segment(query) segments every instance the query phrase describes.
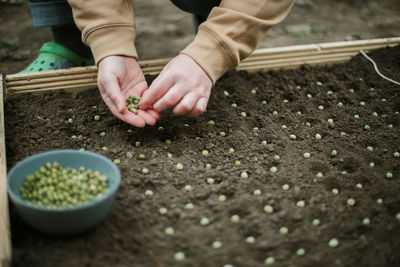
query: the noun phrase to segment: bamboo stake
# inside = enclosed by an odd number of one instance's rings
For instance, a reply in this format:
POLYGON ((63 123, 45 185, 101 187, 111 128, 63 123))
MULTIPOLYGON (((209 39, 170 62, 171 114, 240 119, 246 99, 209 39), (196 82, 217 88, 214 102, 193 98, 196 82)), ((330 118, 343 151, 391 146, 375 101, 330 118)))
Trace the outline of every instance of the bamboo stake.
POLYGON ((341 53, 339 54, 332 54, 318 55, 304 56, 292 58, 277 59, 267 60, 255 62, 245 62, 239 65, 239 68, 245 69, 247 67, 253 67, 261 65, 276 64, 282 64, 286 63, 290 64, 292 62, 305 62, 304 64, 309 61, 313 61, 317 59, 320 60, 328 60, 332 58, 341 57, 348 57, 348 58, 352 57, 355 53, 341 53))
POLYGON ((4 120, 3 97, 3 79, 0 73, 0 266, 10 266, 11 262, 11 246, 9 218, 8 207, 8 199, 6 178, 7 174, 6 165, 5 135, 4 126, 4 120))
POLYGON ((263 65, 253 66, 249 66, 242 69, 241 69, 239 65, 238 70, 246 70, 250 72, 263 70, 268 69, 268 70, 289 69, 296 68, 300 66, 305 64, 312 65, 325 65, 344 62, 352 58, 350 57, 352 56, 345 56, 343 57, 336 57, 328 59, 324 58, 325 59, 318 59, 303 61, 288 62, 282 63, 269 64, 263 65))
POLYGON ((329 55, 337 53, 337 54, 344 53, 350 53, 357 54, 361 49, 365 51, 368 51, 382 47, 382 45, 375 45, 373 46, 363 46, 357 47, 357 49, 349 47, 341 48, 337 48, 328 50, 310 51, 301 51, 291 52, 284 54, 271 54, 267 53, 255 55, 253 55, 249 57, 242 61, 242 63, 260 61, 268 59, 292 58, 294 58, 300 56, 324 55, 329 55))

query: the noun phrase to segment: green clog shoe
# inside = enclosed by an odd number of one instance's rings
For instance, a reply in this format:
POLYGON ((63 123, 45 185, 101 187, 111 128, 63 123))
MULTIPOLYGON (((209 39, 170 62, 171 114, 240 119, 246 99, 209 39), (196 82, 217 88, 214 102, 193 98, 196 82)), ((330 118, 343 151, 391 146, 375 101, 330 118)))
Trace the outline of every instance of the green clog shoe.
POLYGON ((38 56, 30 65, 23 70, 18 73, 38 72, 42 71, 71 68, 70 67, 94 65, 94 59, 86 59, 79 56, 79 55, 72 51, 59 44, 51 42, 45 42, 41 48, 38 56))

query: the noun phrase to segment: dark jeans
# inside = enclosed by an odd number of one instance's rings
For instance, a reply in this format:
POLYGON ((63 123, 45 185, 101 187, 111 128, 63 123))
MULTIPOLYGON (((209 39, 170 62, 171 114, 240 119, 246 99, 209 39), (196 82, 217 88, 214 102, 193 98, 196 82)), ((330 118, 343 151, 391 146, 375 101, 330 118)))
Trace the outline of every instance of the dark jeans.
MULTIPOLYGON (((64 25, 73 24, 72 12, 71 8, 66 0, 29 0, 32 18, 34 27, 39 27, 60 26, 64 25)), ((218 6, 221 0, 171 0, 171 2, 181 9, 188 12, 193 14, 196 28, 201 23, 206 19, 211 10, 214 6, 218 6)))

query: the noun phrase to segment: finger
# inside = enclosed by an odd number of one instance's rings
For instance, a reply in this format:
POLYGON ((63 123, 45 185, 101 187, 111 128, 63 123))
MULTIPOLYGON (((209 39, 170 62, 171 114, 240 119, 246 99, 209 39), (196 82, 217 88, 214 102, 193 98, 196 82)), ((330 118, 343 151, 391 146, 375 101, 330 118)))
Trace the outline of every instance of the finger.
POLYGON ((156 119, 151 115, 147 113, 148 112, 142 110, 138 110, 137 113, 137 115, 141 117, 145 122, 146 124, 150 125, 154 125, 156 123, 156 119))
POLYGON ((119 118, 127 123, 128 123, 134 126, 139 127, 141 128, 145 126, 146 124, 145 120, 140 116, 133 114, 132 113, 127 111, 121 117, 121 113, 119 116, 115 114, 113 115, 115 115, 119 118))
POLYGON ((207 106, 209 98, 207 97, 203 97, 199 99, 192 110, 189 114, 189 116, 194 117, 201 115, 205 110, 207 106))
POLYGON ((145 90, 142 96, 140 103, 140 108, 144 110, 150 108, 163 96, 164 96, 173 85, 174 83, 170 77, 164 72, 163 72, 153 81, 148 90, 145 90), (168 77, 169 78, 164 78, 164 77, 168 77))
POLYGON ((134 83, 137 81, 133 81, 131 82, 127 85, 125 87, 122 91, 126 91, 128 92, 123 94, 128 95, 126 96, 133 95, 142 96, 143 92, 148 89, 148 86, 146 81, 145 80, 137 83, 134 83))
POLYGON ((109 96, 106 96, 102 98, 106 104, 109 108, 112 113, 117 117, 122 120, 128 123, 137 127, 144 127, 145 125, 146 124, 144 119, 139 116, 136 115, 129 112, 126 112, 120 113, 117 109, 109 96))
POLYGON ((153 105, 153 109, 159 112, 161 112, 171 107, 173 107, 187 94, 187 90, 183 89, 179 85, 175 85, 163 96, 154 104, 153 105))
POLYGON ((156 111, 151 109, 146 109, 148 110, 144 110, 154 118, 155 118, 155 120, 161 119, 160 118, 161 116, 159 115, 161 114, 156 111))
POLYGON ((173 109, 173 113, 177 115, 181 115, 186 114, 191 112, 197 102, 199 98, 199 95, 193 92, 186 94, 181 100, 173 109))
POLYGON ((124 103, 124 100, 117 78, 113 77, 109 77, 104 81, 100 83, 99 82, 99 87, 101 94, 103 98, 107 97, 111 100, 111 104, 115 106, 116 110, 121 113, 125 112, 126 107, 124 103))

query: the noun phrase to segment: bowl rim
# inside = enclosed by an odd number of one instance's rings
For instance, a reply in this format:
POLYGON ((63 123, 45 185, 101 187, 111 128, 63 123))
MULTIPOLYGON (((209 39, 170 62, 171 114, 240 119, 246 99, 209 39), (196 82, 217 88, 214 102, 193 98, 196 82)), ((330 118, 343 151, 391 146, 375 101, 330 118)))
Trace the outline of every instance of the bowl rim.
POLYGON ((121 174, 119 168, 107 157, 97 153, 90 151, 82 151, 70 149, 55 149, 57 150, 52 150, 34 154, 25 158, 18 162, 15 166, 11 168, 7 175, 7 190, 11 199, 16 202, 20 205, 33 209, 40 211, 53 212, 57 212, 76 211, 86 209, 96 205, 106 200, 106 198, 115 194, 118 189, 120 185, 121 179, 121 174), (10 185, 11 177, 14 172, 23 165, 37 157, 47 157, 53 154, 58 154, 60 153, 85 154, 105 161, 112 164, 109 165, 117 174, 116 181, 103 196, 87 202, 73 206, 47 208, 47 207, 31 203, 25 200, 17 193, 13 191, 10 185))

